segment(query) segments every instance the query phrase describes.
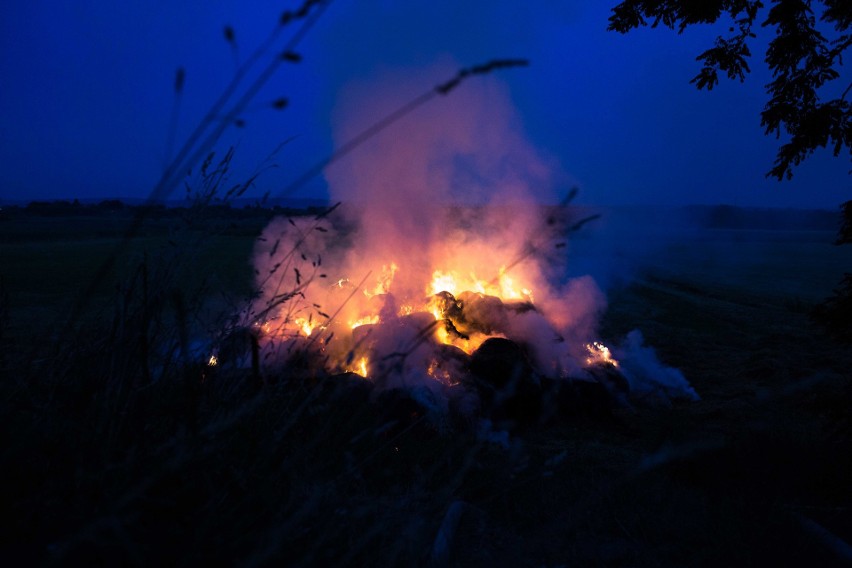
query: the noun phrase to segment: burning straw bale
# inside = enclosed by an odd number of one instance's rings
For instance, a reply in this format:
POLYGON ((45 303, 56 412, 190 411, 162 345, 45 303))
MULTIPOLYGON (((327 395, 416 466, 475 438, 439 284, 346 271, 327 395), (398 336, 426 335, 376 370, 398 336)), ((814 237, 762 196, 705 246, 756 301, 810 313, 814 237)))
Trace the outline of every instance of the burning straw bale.
POLYGON ((463 291, 458 298, 458 303, 461 307, 460 315, 454 323, 458 328, 487 335, 506 332, 508 325, 508 317, 502 301, 498 297, 477 292, 463 291))

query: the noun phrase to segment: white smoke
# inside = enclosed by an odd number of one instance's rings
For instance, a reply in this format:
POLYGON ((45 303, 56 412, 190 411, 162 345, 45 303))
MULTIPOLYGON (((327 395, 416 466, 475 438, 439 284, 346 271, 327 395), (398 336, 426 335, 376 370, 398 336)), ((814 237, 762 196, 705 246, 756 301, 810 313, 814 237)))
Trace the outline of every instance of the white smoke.
POLYGON ((631 392, 637 396, 653 402, 665 403, 675 399, 699 400, 700 398, 696 392, 690 385, 680 370, 662 364, 657 357, 654 348, 644 345, 644 338, 639 330, 634 330, 628 333, 623 344, 614 351, 621 364, 621 370, 630 385, 631 392))
MULTIPOLYGON (((254 261, 260 294, 250 312, 254 324, 265 326, 264 353, 287 358, 295 348, 307 347, 330 368, 369 374, 380 389, 404 388, 430 402, 430 407, 444 410, 454 378, 465 370, 428 338, 435 332, 435 318, 426 305, 431 294, 448 288, 430 289, 435 274, 455 274, 460 288, 454 294, 497 283, 516 304, 484 301, 466 303, 466 317, 489 329, 487 334, 510 338, 526 349, 540 373, 553 378, 575 375, 587 362, 586 345, 596 339, 598 319, 606 306, 605 295, 589 275, 565 280, 566 211, 556 208, 565 177, 555 162, 528 142, 506 89, 491 76, 470 82, 414 112, 358 148, 357 152, 330 167, 326 173, 333 202, 341 202, 332 219, 273 219, 257 244, 254 261)), ((413 76, 399 72, 348 89, 341 97, 334 123, 335 140, 341 146, 391 110, 416 96, 424 83, 433 85, 454 74, 456 67, 446 62, 413 76)), ((653 391, 668 396, 696 396, 679 371, 661 365, 636 332, 619 351, 626 378, 637 392, 653 391)))

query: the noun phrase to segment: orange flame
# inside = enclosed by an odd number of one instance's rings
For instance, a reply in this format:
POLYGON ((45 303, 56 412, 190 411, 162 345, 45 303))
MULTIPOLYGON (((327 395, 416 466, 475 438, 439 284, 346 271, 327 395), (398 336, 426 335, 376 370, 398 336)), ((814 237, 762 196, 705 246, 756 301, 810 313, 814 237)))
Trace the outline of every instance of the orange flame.
POLYGON ((379 315, 369 315, 358 319, 353 322, 350 322, 350 328, 354 329, 363 325, 379 323, 379 315))
POLYGON ((521 300, 532 301, 532 292, 529 287, 523 286, 518 289, 516 281, 507 274, 505 266, 501 266, 497 278, 490 281, 481 279, 473 271, 466 277, 461 277, 455 271, 445 272, 438 270, 434 271, 427 292, 433 295, 445 291, 455 296, 464 291, 476 292, 498 297, 502 300, 521 300))
POLYGON ((309 318, 304 318, 298 317, 294 319, 294 323, 298 326, 299 330, 307 337, 310 337, 313 330, 316 326, 314 322, 309 318))
POLYGON ((395 262, 392 262, 388 265, 383 265, 381 274, 376 285, 370 290, 365 289, 364 294, 369 297, 389 293, 395 275, 399 268, 395 262))
POLYGON ((586 359, 587 365, 592 365, 599 364, 610 365, 614 367, 619 367, 619 362, 613 357, 609 348, 600 342, 594 342, 591 344, 587 344, 586 348, 590 355, 586 359))
POLYGON ((368 357, 360 357, 354 364, 344 370, 351 372, 360 376, 363 378, 368 378, 368 357))

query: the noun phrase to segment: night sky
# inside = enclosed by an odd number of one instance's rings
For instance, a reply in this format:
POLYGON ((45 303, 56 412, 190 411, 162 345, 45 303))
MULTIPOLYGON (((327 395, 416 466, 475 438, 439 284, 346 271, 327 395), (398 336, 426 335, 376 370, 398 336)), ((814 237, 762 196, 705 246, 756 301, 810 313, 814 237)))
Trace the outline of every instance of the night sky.
MULTIPOLYGON (((766 99, 763 86, 771 79, 762 61, 766 36, 753 43, 753 73, 744 84, 723 80, 712 92, 698 91, 688 82, 700 68, 694 57, 711 45, 720 28, 694 28, 681 35, 666 29, 642 29, 624 36, 606 30, 609 11, 617 2, 497 1, 376 0, 372 2, 335 0, 300 45, 302 64, 283 66, 244 117, 246 128, 229 130, 220 146, 237 145, 235 180, 256 168, 283 141, 293 138, 273 159, 279 166, 261 176, 252 195, 278 196, 285 186, 333 150, 334 116, 346 102, 348 86, 396 76, 420 93, 435 85, 434 67, 459 68, 498 58, 529 58, 531 67, 504 71, 494 78, 506 84, 529 142, 560 165, 564 184, 580 186, 582 202, 600 204, 727 204, 776 207, 833 208, 850 197, 849 160, 824 149, 795 170, 794 180, 782 183, 763 177, 772 165, 779 141, 764 135, 758 117, 766 99), (285 95, 289 108, 277 112, 266 104, 285 95)), ((239 61, 243 61, 276 25, 279 14, 297 3, 237 0, 116 2, 104 0, 53 1, 33 0, 6 5, 0 25, 0 200, 145 198, 164 168, 176 67, 187 68, 177 141, 181 141, 225 86, 235 69, 235 55, 223 36, 224 25, 234 26, 239 61)), ((325 180, 320 176, 292 197, 325 197, 325 180)))

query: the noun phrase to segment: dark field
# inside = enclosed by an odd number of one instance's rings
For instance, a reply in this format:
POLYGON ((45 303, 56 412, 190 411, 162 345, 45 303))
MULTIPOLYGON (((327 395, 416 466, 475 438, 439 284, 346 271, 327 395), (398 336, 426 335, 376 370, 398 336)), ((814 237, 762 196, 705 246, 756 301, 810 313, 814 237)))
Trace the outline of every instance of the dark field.
POLYGON ((251 292, 250 250, 266 219, 212 220, 175 232, 171 222, 149 221, 91 293, 76 322, 66 323, 79 296, 118 241, 126 218, 0 220, 2 420, 2 504, 7 528, 0 538, 0 558, 31 563, 188 564, 207 561, 245 564, 539 566, 580 565, 670 566, 675 565, 838 565, 852 542, 852 352, 824 335, 808 315, 852 266, 852 249, 832 246, 833 231, 706 230, 659 240, 626 284, 612 289, 600 336, 610 342, 638 327, 665 363, 680 368, 702 399, 665 407, 614 408, 610 413, 580 413, 512 435, 507 447, 482 441, 473 429, 440 431, 419 420, 388 429, 389 415, 306 369, 296 368, 257 387, 248 372, 212 375, 186 361, 167 380, 151 381, 158 369, 142 369, 138 358, 182 320, 192 334, 223 321, 234 302, 251 292), (174 284, 159 293, 157 274, 174 284), (144 335, 115 331, 144 325, 144 335))

